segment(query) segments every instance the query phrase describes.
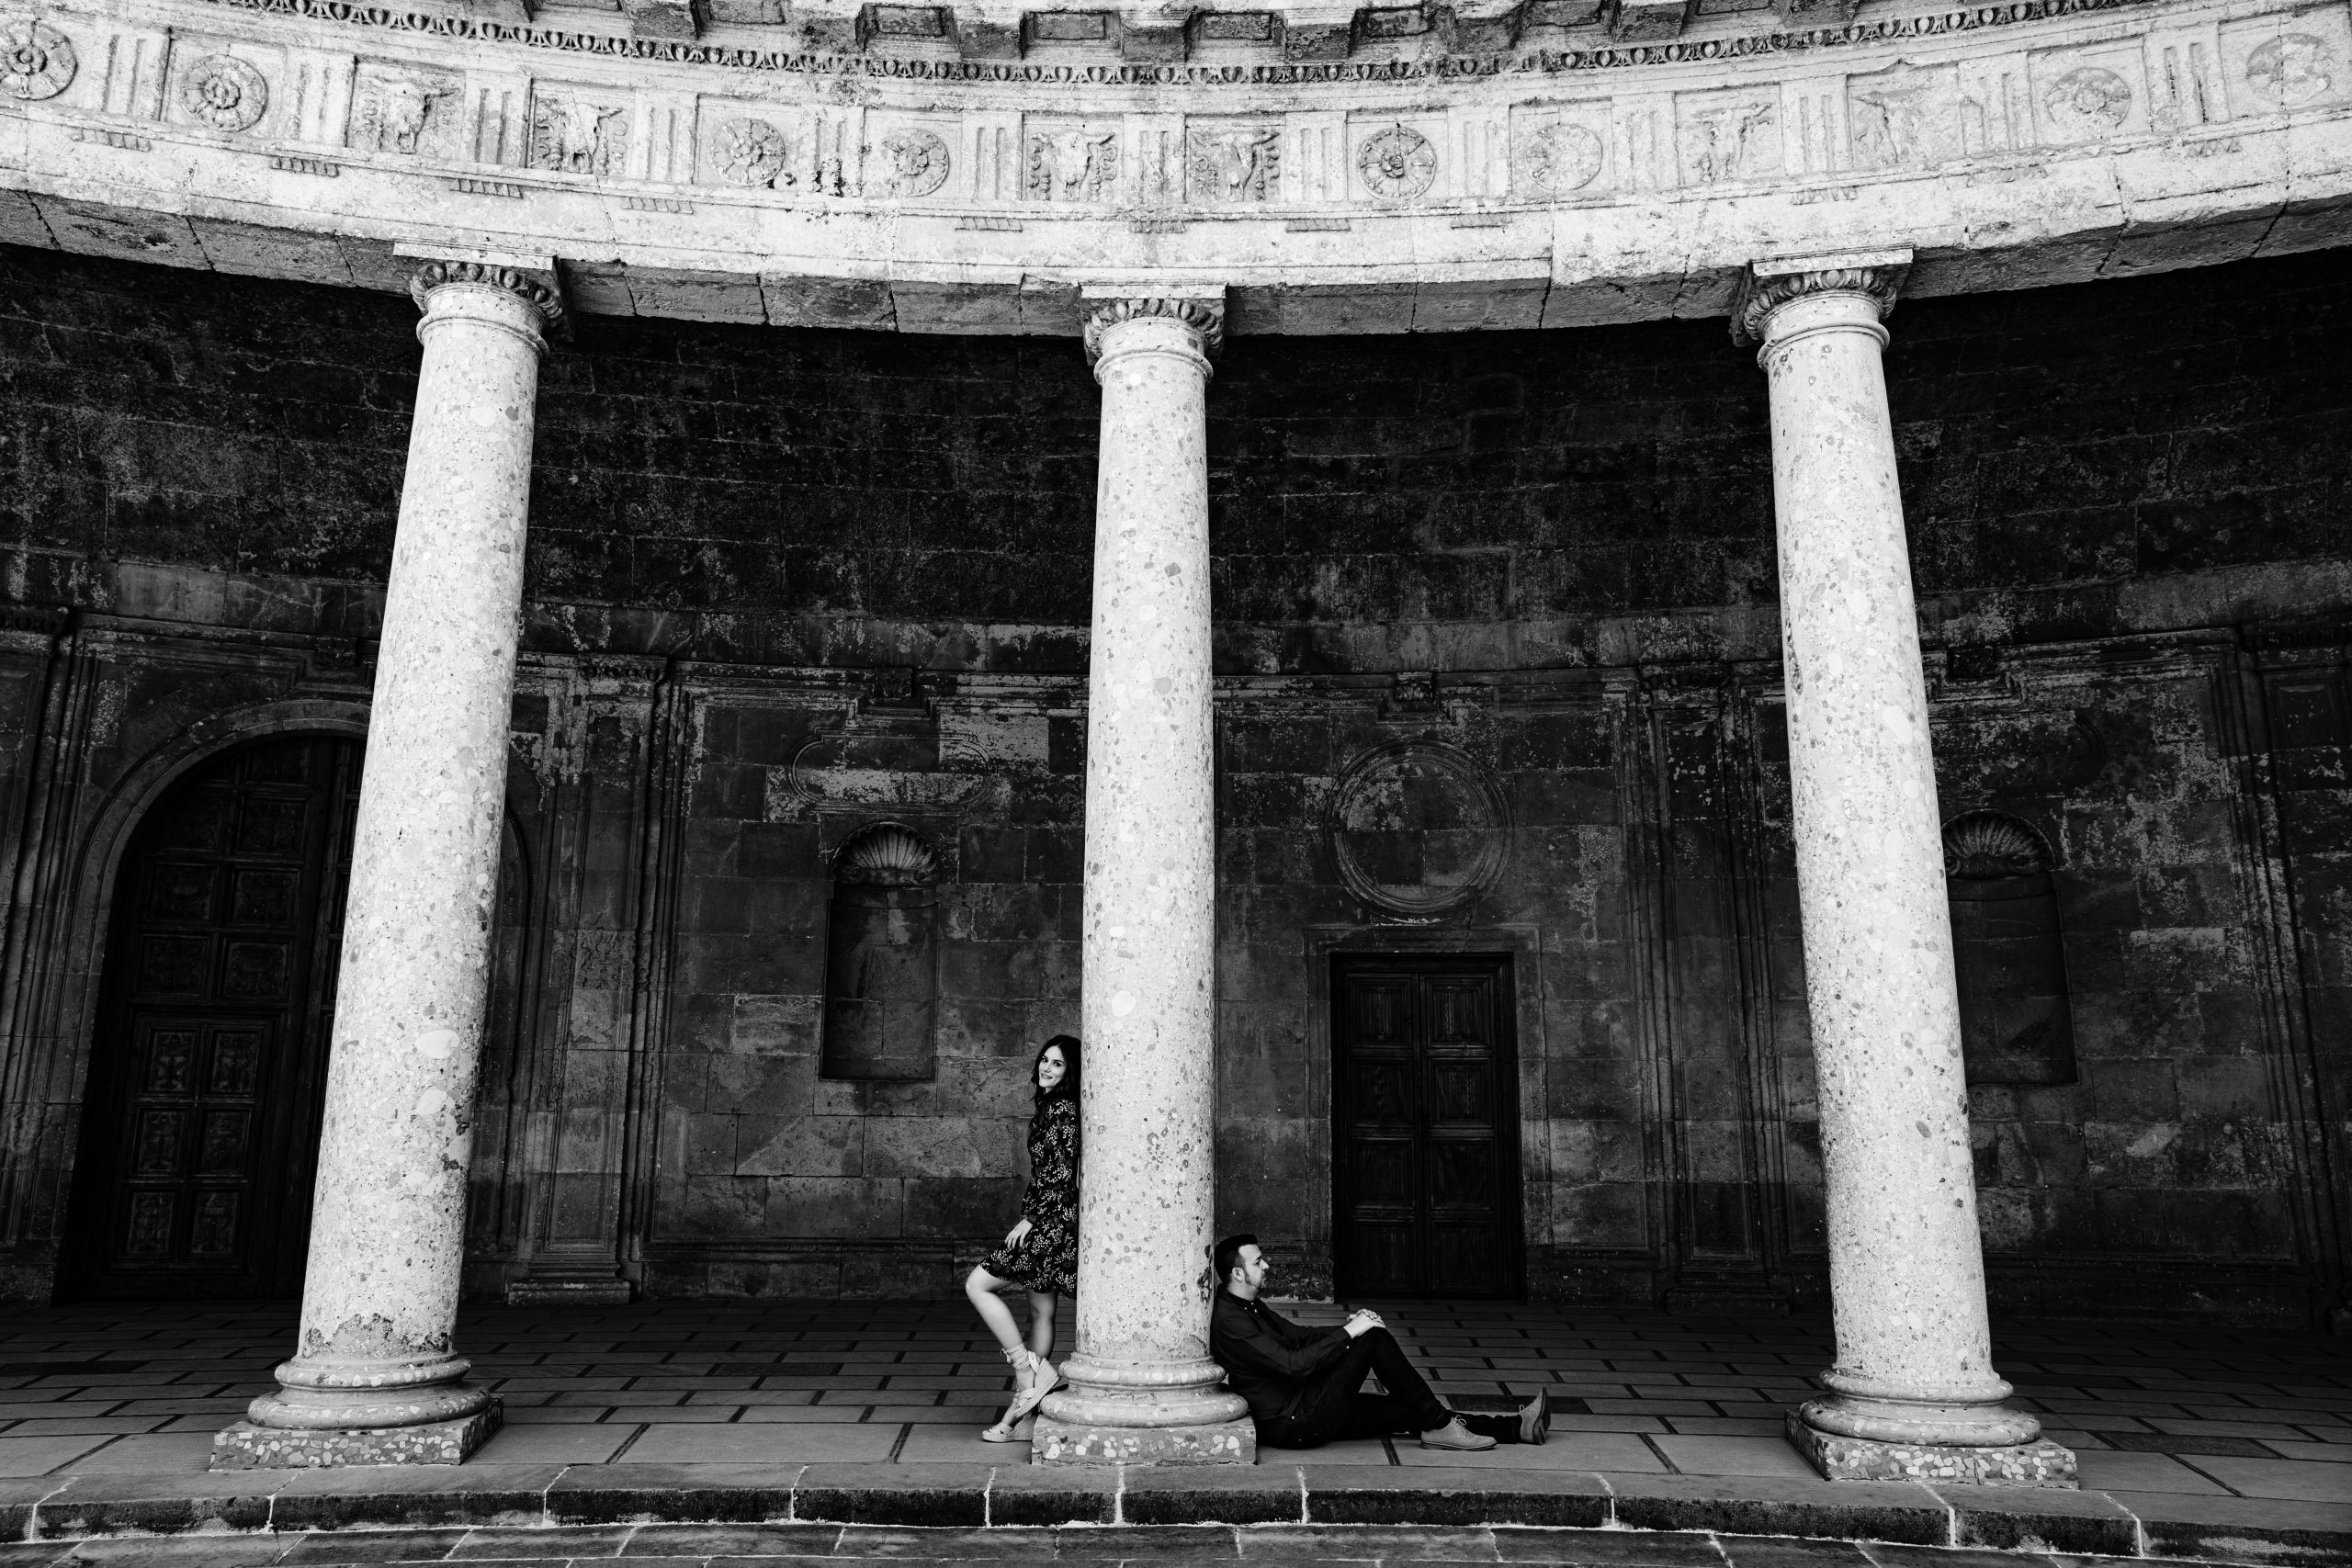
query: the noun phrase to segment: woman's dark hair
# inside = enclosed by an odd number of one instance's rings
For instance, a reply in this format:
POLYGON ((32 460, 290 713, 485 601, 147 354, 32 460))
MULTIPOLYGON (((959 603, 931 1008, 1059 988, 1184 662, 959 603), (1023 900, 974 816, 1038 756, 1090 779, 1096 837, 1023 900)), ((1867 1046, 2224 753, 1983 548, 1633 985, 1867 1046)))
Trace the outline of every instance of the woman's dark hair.
POLYGON ((1032 1068, 1032 1082, 1034 1089, 1046 1052, 1057 1048, 1062 1052, 1065 1063, 1065 1075, 1052 1090, 1035 1089, 1035 1100, 1041 1106, 1048 1100, 1061 1099, 1077 1100, 1080 1082, 1080 1043, 1076 1036, 1058 1034, 1050 1038, 1040 1046, 1032 1068))

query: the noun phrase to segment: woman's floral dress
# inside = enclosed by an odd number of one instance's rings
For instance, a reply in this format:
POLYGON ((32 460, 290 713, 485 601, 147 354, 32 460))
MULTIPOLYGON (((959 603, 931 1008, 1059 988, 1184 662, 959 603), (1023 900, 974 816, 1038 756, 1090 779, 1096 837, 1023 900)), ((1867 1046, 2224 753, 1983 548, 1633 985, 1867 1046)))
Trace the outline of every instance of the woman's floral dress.
POLYGON ((1027 1143, 1033 1175, 1021 1209, 1033 1228, 1016 1246, 997 1247, 981 1265, 990 1273, 1035 1292, 1075 1295, 1078 1228, 1077 1213, 1080 1144, 1078 1105, 1069 1097, 1049 1099, 1034 1116, 1027 1143))

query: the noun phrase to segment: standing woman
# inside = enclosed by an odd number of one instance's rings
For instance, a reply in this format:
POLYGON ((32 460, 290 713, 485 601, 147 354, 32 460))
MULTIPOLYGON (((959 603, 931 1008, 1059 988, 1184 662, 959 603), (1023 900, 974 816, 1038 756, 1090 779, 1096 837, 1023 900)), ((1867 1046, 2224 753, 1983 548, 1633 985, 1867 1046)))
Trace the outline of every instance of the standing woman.
POLYGON ((1015 1371, 1015 1396, 1001 1419, 980 1435, 990 1442, 1012 1442, 1015 1428, 1063 1379, 1046 1358, 1053 1347, 1055 1313, 1059 1294, 1075 1294, 1080 1144, 1079 1105, 1080 1042, 1067 1034, 1051 1037, 1040 1049, 1034 1066, 1035 1108, 1027 1143, 1032 1172, 1020 1219, 999 1247, 967 1276, 965 1290, 1015 1371), (1016 1284, 1028 1292, 1032 1321, 1027 1340, 1023 1341, 1010 1308, 999 1293, 1016 1284))

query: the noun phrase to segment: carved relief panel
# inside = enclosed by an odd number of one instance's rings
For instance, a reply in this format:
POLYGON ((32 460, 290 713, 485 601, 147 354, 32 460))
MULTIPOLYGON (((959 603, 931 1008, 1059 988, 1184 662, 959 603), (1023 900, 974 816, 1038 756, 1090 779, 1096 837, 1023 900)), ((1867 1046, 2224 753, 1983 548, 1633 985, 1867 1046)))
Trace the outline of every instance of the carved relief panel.
POLYGON ((958 130, 954 119, 876 114, 869 117, 864 160, 864 193, 871 198, 912 200, 952 194, 949 181, 956 163, 954 151, 958 130))
POLYGON ((1676 148, 1682 184, 1701 186, 1778 176, 1784 171, 1780 94, 1776 88, 1739 87, 1676 95, 1676 148))
POLYGON ((455 75, 393 62, 362 60, 356 67, 347 144, 358 151, 452 160, 462 154, 463 82, 455 75))
POLYGON ((1853 165, 1863 168, 1884 170, 1932 167, 1965 153, 1962 87, 1957 65, 1917 66, 1905 60, 1883 71, 1849 78, 1847 108, 1853 165))
POLYGON ((1185 148, 1187 199, 1210 205, 1266 203, 1282 200, 1283 128, 1277 119, 1256 118, 1196 118, 1187 122, 1185 148))
POLYGON ((1121 139, 1116 124, 1052 117, 1027 117, 1023 123, 1024 147, 1023 193, 1027 201, 1060 204, 1101 205, 1118 198, 1122 152, 1121 139))
POLYGON ((2231 108, 2237 116, 2269 116, 2340 103, 2352 86, 2352 33, 2341 6, 2225 25, 2219 30, 2222 72, 2231 108))
POLYGON ((1555 200, 1606 194, 1611 186, 1610 147, 1612 134, 1608 99, 1577 103, 1521 105, 1513 109, 1511 118, 1510 191, 1522 200, 1555 200))
POLYGON ((528 148, 530 166, 548 172, 605 176, 626 174, 632 118, 632 94, 604 86, 537 80, 531 86, 528 148))

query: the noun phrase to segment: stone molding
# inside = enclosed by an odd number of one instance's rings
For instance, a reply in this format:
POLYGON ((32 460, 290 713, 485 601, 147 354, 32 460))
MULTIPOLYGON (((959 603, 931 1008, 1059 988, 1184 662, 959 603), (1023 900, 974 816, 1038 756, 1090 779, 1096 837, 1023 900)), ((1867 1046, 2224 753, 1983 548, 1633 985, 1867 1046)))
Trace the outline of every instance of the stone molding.
POLYGON ((1825 293, 1842 292, 1864 295, 1875 304, 1878 318, 1883 320, 1893 310, 1912 258, 1908 250, 1855 256, 1807 258, 1791 263, 1758 263, 1748 270, 1733 319, 1735 341, 1743 344, 1763 343, 1770 317, 1781 308, 1799 299, 1825 293))
POLYGON ((551 325, 561 318, 564 307, 557 290, 526 270, 478 262, 456 260, 431 260, 418 266, 409 284, 411 296, 421 310, 429 309, 428 299, 434 289, 451 285, 468 285, 497 288, 517 296, 537 314, 543 324, 551 325))
POLYGON ((1113 297, 1097 300, 1087 310, 1081 334, 1089 364, 1098 364, 1102 351, 1102 337, 1109 328, 1132 319, 1173 319, 1193 330, 1197 348, 1204 357, 1213 359, 1222 348, 1226 310, 1222 299, 1204 296, 1113 297))

